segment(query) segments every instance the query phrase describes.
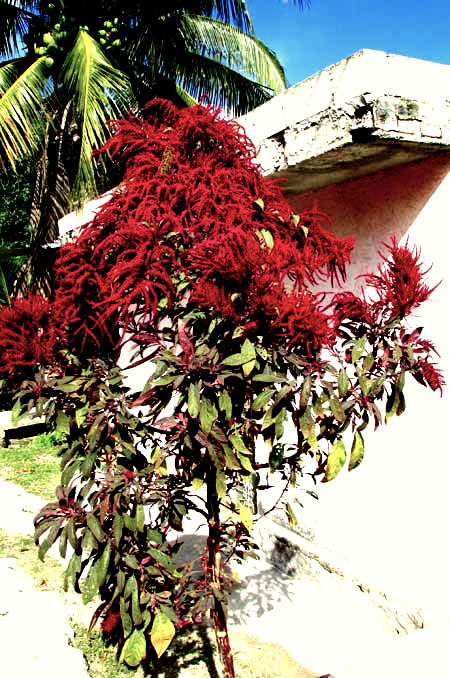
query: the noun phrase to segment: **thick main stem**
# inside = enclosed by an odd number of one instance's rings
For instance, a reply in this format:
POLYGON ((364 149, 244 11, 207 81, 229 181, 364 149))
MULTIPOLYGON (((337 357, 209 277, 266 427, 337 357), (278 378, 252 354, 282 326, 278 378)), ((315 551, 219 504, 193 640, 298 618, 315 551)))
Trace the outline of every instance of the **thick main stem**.
POLYGON ((218 648, 223 670, 223 678, 235 678, 234 662, 229 639, 225 601, 223 570, 220 545, 221 530, 220 515, 220 502, 216 488, 216 468, 212 463, 207 483, 207 499, 209 530, 207 543, 208 555, 208 565, 209 581, 213 596, 213 605, 211 613, 218 648))

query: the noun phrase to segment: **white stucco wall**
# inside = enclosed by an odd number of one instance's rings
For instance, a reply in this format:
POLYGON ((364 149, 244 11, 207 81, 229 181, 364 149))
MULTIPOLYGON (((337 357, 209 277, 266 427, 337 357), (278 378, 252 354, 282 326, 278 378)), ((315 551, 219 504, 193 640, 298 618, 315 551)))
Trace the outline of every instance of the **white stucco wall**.
MULTIPOLYGON (((318 502, 301 495, 305 508, 298 511, 299 519, 315 531, 317 543, 326 546, 364 568, 368 580, 401 598, 422 607, 430 617, 450 618, 450 588, 448 581, 450 494, 448 487, 450 476, 450 441, 446 430, 450 409, 450 387, 442 396, 419 385, 410 376, 405 387, 407 411, 375 433, 365 431, 366 456, 361 466, 350 474, 344 468, 337 479, 315 488, 321 498, 318 502)), ((377 268, 379 246, 392 235, 420 247, 426 267, 433 265, 428 277, 432 285, 443 280, 431 299, 411 322, 412 326, 425 326, 424 336, 432 340, 441 354, 439 364, 450 382, 450 352, 448 311, 450 307, 450 154, 446 153, 426 160, 399 167, 296 197, 296 208, 308 207, 315 202, 333 218, 335 231, 343 235, 356 235, 357 244, 348 282, 348 287, 358 287, 361 283, 355 275, 377 268)))

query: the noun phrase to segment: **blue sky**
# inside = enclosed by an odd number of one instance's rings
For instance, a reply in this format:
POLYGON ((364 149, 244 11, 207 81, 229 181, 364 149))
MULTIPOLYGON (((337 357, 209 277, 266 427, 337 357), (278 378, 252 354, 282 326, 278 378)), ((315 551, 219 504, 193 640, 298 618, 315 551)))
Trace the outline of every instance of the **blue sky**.
POLYGON ((369 48, 444 63, 450 64, 450 6, 442 0, 430 0, 426 2, 415 0, 311 0, 310 6, 302 10, 290 0, 247 0, 247 4, 254 23, 256 35, 276 52, 286 71, 288 82, 292 85, 328 66, 364 48, 369 48))

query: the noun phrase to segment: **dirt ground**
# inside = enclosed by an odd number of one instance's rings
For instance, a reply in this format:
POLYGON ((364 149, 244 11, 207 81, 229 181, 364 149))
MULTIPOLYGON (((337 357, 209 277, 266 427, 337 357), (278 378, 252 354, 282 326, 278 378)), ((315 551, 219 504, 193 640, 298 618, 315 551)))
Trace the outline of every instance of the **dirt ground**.
POLYGON ((319 678, 319 674, 297 663, 286 650, 279 644, 263 642, 259 639, 241 630, 230 628, 230 640, 236 661, 237 662, 254 667, 260 667, 277 678, 319 678))

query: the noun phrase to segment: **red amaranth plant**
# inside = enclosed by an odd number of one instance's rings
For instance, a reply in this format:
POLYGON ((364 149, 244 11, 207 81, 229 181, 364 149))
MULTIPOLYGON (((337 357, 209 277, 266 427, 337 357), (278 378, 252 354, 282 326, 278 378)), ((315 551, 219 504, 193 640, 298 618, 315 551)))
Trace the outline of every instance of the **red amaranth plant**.
MULTIPOLYGON (((93 619, 120 649, 120 659, 135 667, 146 658, 156 660, 167 648, 177 630, 209 614, 214 625, 225 678, 235 676, 226 617, 227 563, 252 548, 251 531, 256 516, 253 489, 259 486, 260 474, 271 472, 289 521, 295 516, 283 492, 305 473, 304 460, 309 457, 316 464, 310 474, 324 482, 332 480, 347 463, 344 429, 354 433, 348 460, 349 471, 359 466, 364 456, 363 432, 371 420, 375 427, 405 410, 405 373, 441 392, 444 379, 432 362, 433 344, 407 328, 405 320, 430 294, 418 253, 393 242, 378 273, 367 278, 377 294, 375 300, 340 290, 333 297, 320 289, 343 280, 354 241, 331 234, 328 217, 317 210, 295 215, 275 182, 265 179, 256 163, 256 150, 236 123, 223 120, 212 107, 195 106, 178 111, 171 103, 155 100, 139 115, 114 123, 116 133, 105 149, 124 169, 123 182, 74 242, 63 247, 57 267, 54 301, 30 328, 32 343, 48 333, 49 353, 10 351, 2 369, 6 377, 23 364, 37 372, 19 391, 19 403, 24 409, 44 400, 48 423, 66 434, 59 501, 46 505, 35 520, 41 557, 57 539, 63 556, 71 545, 67 577, 88 602, 98 593, 101 600, 93 619), (134 346, 134 363, 147 379, 142 391, 132 392, 124 384, 116 362, 124 343, 134 346), (192 562, 182 559, 186 517, 204 525, 209 535, 192 562), (66 361, 62 374, 53 371, 55 337, 63 336, 66 361), (293 426, 296 437, 285 443, 285 423, 293 426), (257 440, 265 441, 265 452, 258 451, 257 440), (44 326, 44 315, 55 323, 44 326)), ((2 334, 3 350, 10 350, 18 327, 2 334)))
POLYGON ((367 284, 373 288, 378 294, 379 298, 375 304, 375 308, 383 313, 390 312, 392 318, 403 318, 409 315, 424 302, 429 299, 436 287, 430 288, 424 280, 424 276, 429 272, 424 270, 420 260, 420 252, 415 248, 411 251, 407 245, 401 246, 394 237, 391 244, 387 246, 388 254, 382 255, 383 261, 379 266, 377 274, 370 274, 366 276, 367 284))
POLYGON ((54 368, 64 360, 61 351, 66 345, 64 329, 54 321, 50 301, 38 295, 33 295, 27 298, 18 298, 12 301, 11 306, 0 307, 0 374, 8 379, 12 385, 17 386, 28 376, 33 376, 37 366, 54 368))

